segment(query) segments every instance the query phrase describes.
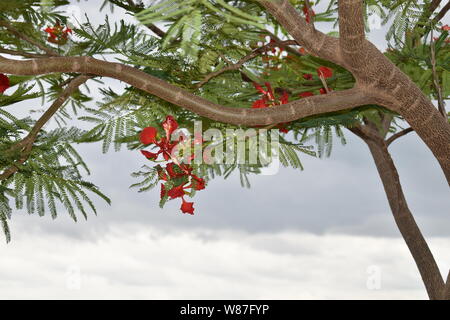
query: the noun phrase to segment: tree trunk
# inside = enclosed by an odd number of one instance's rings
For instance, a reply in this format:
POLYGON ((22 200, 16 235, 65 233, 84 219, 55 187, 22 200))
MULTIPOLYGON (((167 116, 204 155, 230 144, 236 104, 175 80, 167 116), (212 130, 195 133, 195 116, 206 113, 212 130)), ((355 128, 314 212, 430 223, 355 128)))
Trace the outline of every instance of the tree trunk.
POLYGON ((444 291, 445 285, 444 281, 434 258, 407 204, 400 182, 398 173, 396 168, 387 148, 387 144, 381 136, 377 139, 372 137, 362 137, 368 146, 374 160, 385 190, 393 216, 401 234, 407 245, 416 263, 427 291, 428 295, 431 300, 445 299, 444 291))

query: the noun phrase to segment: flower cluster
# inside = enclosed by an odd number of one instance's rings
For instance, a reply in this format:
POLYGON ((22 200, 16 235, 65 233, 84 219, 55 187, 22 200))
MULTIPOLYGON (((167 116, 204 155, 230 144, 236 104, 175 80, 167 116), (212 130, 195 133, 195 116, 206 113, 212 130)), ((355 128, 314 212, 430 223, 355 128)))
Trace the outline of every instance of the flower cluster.
POLYGON ((9 88, 10 86, 10 82, 9 78, 5 75, 0 73, 0 94, 3 94, 5 90, 9 88))
POLYGON ((72 34, 73 30, 67 27, 65 28, 59 23, 58 23, 53 27, 49 27, 44 30, 49 35, 47 41, 48 41, 55 44, 62 45, 66 44, 68 40, 69 34, 72 34))
POLYGON ((181 212, 193 215, 194 211, 193 202, 189 202, 185 200, 185 195, 191 195, 193 192, 205 189, 206 183, 204 179, 199 177, 193 173, 193 169, 191 165, 182 163, 172 154, 175 147, 181 143, 184 139, 183 135, 176 141, 171 141, 172 134, 178 127, 178 123, 173 117, 169 115, 162 124, 165 133, 165 137, 160 137, 157 128, 153 127, 146 127, 140 134, 140 141, 145 145, 152 145, 160 149, 156 152, 141 150, 141 152, 148 160, 157 161, 160 155, 168 163, 163 167, 157 164, 156 168, 158 173, 159 180, 161 180, 161 199, 172 199, 181 198, 182 202, 181 208, 181 212))

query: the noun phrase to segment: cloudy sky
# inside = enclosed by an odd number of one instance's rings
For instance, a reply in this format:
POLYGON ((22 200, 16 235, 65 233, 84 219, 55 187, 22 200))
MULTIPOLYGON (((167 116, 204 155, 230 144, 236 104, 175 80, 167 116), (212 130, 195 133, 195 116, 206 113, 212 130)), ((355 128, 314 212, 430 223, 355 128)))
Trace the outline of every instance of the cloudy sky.
MULTIPOLYGON (((303 156, 304 171, 281 169, 277 175, 251 177, 252 189, 242 189, 235 175, 228 180, 216 179, 209 184, 207 189, 195 195, 196 216, 180 215, 178 202, 170 203, 162 211, 158 206, 158 190, 140 195, 127 187, 136 181, 129 174, 144 164, 143 158, 136 152, 124 151, 103 155, 98 144, 78 147, 93 172, 90 179, 114 200, 111 207, 97 200, 98 216, 90 216, 88 220, 75 223, 62 211, 57 221, 47 217, 28 216, 25 212, 15 211, 11 223, 13 238, 11 244, 0 243, 0 298, 81 298, 216 299, 382 299, 427 298, 416 267, 396 227, 374 165, 367 148, 359 139, 347 134, 348 144, 342 147, 336 143, 331 158, 321 160, 303 156)), ((422 141, 413 133, 392 144, 391 151, 398 168, 409 204, 437 260, 442 272, 446 274, 450 266, 450 225, 448 217, 450 204, 449 190, 439 166, 422 141)), ((97 12, 101 1, 73 2, 83 12, 97 12)), ((384 49, 384 28, 370 33, 369 38, 384 49)), ((123 86, 116 81, 108 81, 107 85, 116 88, 123 86)), ((104 12, 92 18, 101 22, 104 12)), ((124 12, 116 11, 114 17, 122 17, 124 12)), ((30 105, 16 105, 25 111, 30 105)))

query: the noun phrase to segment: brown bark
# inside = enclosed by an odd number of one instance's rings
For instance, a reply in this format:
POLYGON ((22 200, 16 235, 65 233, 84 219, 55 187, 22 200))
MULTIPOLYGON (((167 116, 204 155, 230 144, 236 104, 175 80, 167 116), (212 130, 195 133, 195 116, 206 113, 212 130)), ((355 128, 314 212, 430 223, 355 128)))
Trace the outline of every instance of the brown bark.
POLYGON ((430 299, 434 300, 441 299, 445 299, 445 284, 433 255, 428 246, 407 204, 402 188, 397 170, 388 150, 386 142, 378 132, 372 128, 365 126, 361 128, 351 130, 364 140, 368 146, 374 160, 386 194, 393 215, 400 232, 408 247, 413 257, 418 268, 430 299))
POLYGON ((137 88, 157 96, 176 105, 213 120, 238 125, 252 126, 261 125, 269 125, 292 121, 313 115, 344 110, 371 103, 376 102, 358 88, 335 92, 329 94, 303 98, 275 108, 255 109, 248 109, 220 106, 203 98, 137 69, 122 64, 108 62, 89 57, 55 57, 43 59, 18 61, 4 58, 0 56, 0 72, 19 75, 36 75, 60 72, 71 72, 104 76, 121 80, 137 88))

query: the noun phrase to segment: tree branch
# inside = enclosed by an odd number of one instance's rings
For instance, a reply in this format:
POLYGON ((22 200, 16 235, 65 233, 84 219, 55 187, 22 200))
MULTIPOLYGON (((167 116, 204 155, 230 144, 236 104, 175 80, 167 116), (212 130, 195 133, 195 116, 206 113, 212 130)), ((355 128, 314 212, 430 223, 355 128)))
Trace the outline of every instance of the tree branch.
POLYGON ((20 152, 20 159, 15 162, 15 164, 6 169, 3 173, 0 174, 0 181, 7 179, 16 173, 19 169, 20 165, 23 165, 28 159, 32 150, 33 145, 39 132, 43 127, 67 100, 79 87, 81 85, 91 78, 93 77, 81 75, 71 81, 49 108, 37 121, 32 129, 26 137, 5 152, 12 153, 18 151, 20 152))
POLYGON ((414 131, 414 129, 412 128, 408 128, 406 129, 405 129, 396 133, 386 140, 386 143, 388 147, 392 143, 399 138, 408 134, 409 133, 414 131))
POLYGON ((450 1, 449 1, 434 18, 433 21, 436 23, 440 21, 447 13, 450 9, 450 1))
POLYGON ((315 29, 313 25, 309 24, 297 11, 290 3, 289 0, 260 0, 260 2, 276 19, 294 39, 310 53, 323 59, 330 61, 339 65, 343 65, 344 61, 341 59, 341 55, 339 49, 339 39, 327 35, 315 29))
POLYGON ((0 53, 8 54, 10 55, 21 56, 27 58, 43 58, 50 57, 49 55, 45 54, 37 54, 20 51, 12 50, 1 48, 0 49, 0 53))
POLYGON ((443 279, 433 255, 416 222, 408 206, 407 201, 404 195, 397 170, 382 135, 373 129, 376 127, 374 123, 369 122, 361 127, 365 127, 375 135, 372 139, 365 139, 364 136, 359 136, 365 141, 368 146, 377 168, 378 172, 383 184, 386 195, 388 199, 391 210, 399 230, 411 253, 418 268, 430 299, 434 300, 441 299, 444 287, 445 287, 443 279))
POLYGON ((320 95, 301 99, 275 108, 255 109, 248 109, 220 106, 205 99, 135 68, 118 63, 107 62, 90 57, 61 57, 19 61, 4 58, 0 56, 0 72, 9 74, 22 75, 39 75, 60 72, 89 74, 108 77, 123 81, 135 87, 176 105, 213 120, 238 125, 252 126, 273 124, 293 121, 307 116, 349 109, 359 106, 374 103, 373 99, 358 88, 334 92, 327 95, 320 95))
POLYGON ((47 55, 52 56, 59 56, 59 54, 50 48, 49 48, 37 41, 29 37, 21 32, 15 28, 8 22, 4 21, 0 21, 0 26, 5 28, 12 34, 21 39, 38 48, 47 53, 47 55))

